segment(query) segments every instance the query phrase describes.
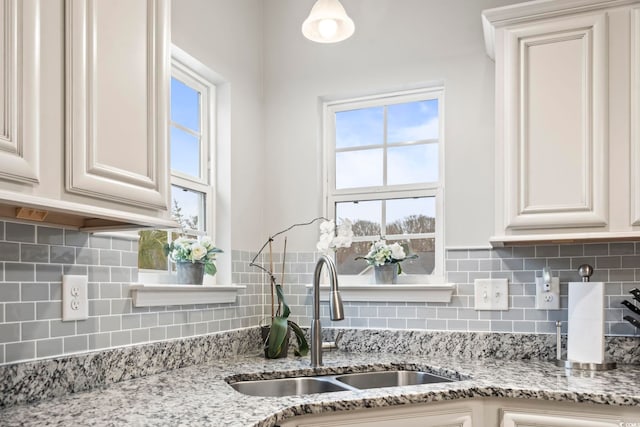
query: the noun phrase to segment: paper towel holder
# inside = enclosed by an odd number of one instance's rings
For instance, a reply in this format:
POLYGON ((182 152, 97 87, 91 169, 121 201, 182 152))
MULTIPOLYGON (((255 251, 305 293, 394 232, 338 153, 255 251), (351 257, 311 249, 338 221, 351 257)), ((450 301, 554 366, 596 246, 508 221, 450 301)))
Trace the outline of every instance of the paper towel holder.
MULTIPOLYGON (((556 324, 556 340, 557 346, 555 364, 559 367, 563 367, 566 369, 586 370, 593 371, 603 371, 615 369, 617 366, 616 362, 591 363, 570 361, 571 360, 561 359, 561 322, 557 321, 556 324)), ((593 267, 587 264, 579 265, 578 272, 582 282, 589 282, 590 278, 593 273, 593 267)))
POLYGON ((593 268, 591 265, 587 264, 581 264, 578 269, 578 273, 581 278, 582 283, 583 282, 589 282, 591 277, 593 273, 593 268))

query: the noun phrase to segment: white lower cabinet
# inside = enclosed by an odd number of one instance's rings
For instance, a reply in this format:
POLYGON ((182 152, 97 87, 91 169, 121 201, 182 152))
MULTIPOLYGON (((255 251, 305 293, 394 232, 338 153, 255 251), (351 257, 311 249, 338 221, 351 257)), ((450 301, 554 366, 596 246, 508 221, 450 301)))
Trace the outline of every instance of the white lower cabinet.
POLYGON ((640 408, 635 407, 619 407, 608 405, 602 405, 556 402, 551 402, 536 400, 501 399, 496 401, 489 401, 489 408, 485 407, 485 419, 486 425, 505 427, 530 427, 534 426, 555 427, 619 427, 640 425, 640 408))
POLYGON ((281 427, 403 427, 482 427, 479 402, 448 402, 444 403, 407 405, 399 407, 366 409, 297 417, 280 424, 281 427))
POLYGON ((402 405, 397 407, 364 409, 333 412, 295 417, 280 424, 280 427, 437 427, 605 427, 635 426, 640 424, 640 408, 580 403, 552 402, 536 399, 473 399, 449 402, 402 405))
POLYGON ((529 427, 534 426, 557 427, 619 427, 621 422, 619 417, 602 415, 586 415, 578 413, 539 411, 534 412, 530 410, 523 411, 506 409, 502 413, 502 418, 501 427, 529 427))

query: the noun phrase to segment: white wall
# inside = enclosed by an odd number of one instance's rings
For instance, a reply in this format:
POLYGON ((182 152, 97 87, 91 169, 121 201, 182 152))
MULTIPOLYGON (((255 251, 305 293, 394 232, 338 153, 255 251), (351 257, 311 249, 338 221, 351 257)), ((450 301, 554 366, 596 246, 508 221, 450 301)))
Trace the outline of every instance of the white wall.
MULTIPOLYGON (((493 232, 494 200, 493 195, 494 63, 485 55, 480 16, 482 9, 515 3, 520 0, 346 0, 342 3, 356 23, 356 35, 340 44, 324 45, 310 42, 301 35, 300 27, 315 0, 173 0, 172 37, 174 43, 207 65, 229 82, 230 147, 228 153, 221 152, 222 168, 229 167, 231 180, 217 183, 222 191, 220 204, 228 210, 230 226, 218 227, 218 236, 233 249, 256 250, 266 236, 297 222, 307 221, 323 213, 320 147, 320 100, 324 97, 339 98, 405 88, 435 81, 444 81, 446 91, 445 116, 445 163, 446 246, 475 246, 488 244, 488 238, 493 232)), ((317 234, 315 227, 307 227, 290 234, 289 247, 293 250, 312 250, 317 234)))
MULTIPOLYGON (((266 223, 267 230, 272 233, 293 223, 310 219, 322 213, 322 194, 319 132, 320 126, 319 97, 344 97, 396 89, 433 81, 445 81, 446 156, 445 174, 446 246, 467 246, 488 245, 488 238, 493 232, 493 204, 494 64, 485 54, 480 15, 481 10, 518 2, 513 0, 347 0, 342 2, 357 27, 353 37, 339 44, 325 45, 309 42, 300 34, 300 26, 313 4, 314 0, 265 0, 265 134, 267 166, 266 173, 268 209, 266 223)), ((315 228, 307 227, 287 243, 295 250, 312 250, 317 234, 315 228)))
POLYGON ((228 83, 221 86, 218 94, 222 102, 222 122, 218 126, 224 132, 220 136, 223 142, 218 150, 218 204, 222 214, 216 225, 216 243, 225 250, 256 250, 264 239, 264 175, 263 84, 262 60, 263 56, 263 35, 262 0, 172 0, 172 42, 206 65, 228 83))

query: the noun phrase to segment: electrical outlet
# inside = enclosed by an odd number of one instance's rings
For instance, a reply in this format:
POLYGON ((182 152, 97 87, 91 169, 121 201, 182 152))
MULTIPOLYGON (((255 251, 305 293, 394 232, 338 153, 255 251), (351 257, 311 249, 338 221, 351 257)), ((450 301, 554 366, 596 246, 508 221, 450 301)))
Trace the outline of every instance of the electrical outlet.
POLYGON ((83 320, 88 318, 88 298, 87 285, 88 277, 86 276, 74 275, 63 275, 62 286, 62 321, 83 320))
POLYGON ((545 284, 543 277, 535 277, 536 287, 536 309, 545 310, 560 310, 560 286, 558 277, 552 277, 549 284, 545 284))
POLYGON ((508 279, 477 279, 474 281, 475 297, 475 310, 508 310, 508 279))

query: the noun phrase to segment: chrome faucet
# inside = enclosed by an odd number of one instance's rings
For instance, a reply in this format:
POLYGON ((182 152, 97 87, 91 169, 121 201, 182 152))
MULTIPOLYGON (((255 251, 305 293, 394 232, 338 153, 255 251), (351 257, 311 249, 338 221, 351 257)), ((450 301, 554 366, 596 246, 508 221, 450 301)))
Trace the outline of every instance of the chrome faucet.
POLYGON ((311 366, 314 367, 322 366, 322 332, 320 318, 320 280, 323 264, 326 264, 329 271, 330 287, 330 296, 329 303, 331 320, 344 320, 344 312, 342 300, 338 288, 338 281, 335 264, 332 259, 323 254, 318 260, 315 268, 313 288, 313 318, 311 328, 311 366))

